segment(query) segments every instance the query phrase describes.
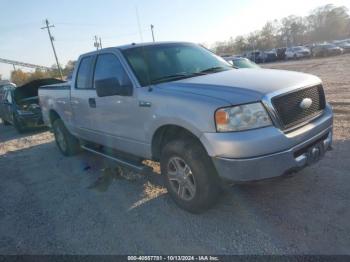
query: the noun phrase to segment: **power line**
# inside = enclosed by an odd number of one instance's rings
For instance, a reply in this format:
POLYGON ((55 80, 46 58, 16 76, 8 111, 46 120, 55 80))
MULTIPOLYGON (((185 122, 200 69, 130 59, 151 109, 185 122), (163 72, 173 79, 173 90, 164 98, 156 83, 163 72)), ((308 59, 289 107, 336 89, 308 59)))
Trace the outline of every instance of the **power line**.
POLYGON ((14 70, 15 68, 15 66, 21 66, 29 68, 39 69, 46 70, 50 70, 50 68, 48 67, 37 65, 29 63, 28 63, 12 60, 0 58, 0 63, 11 64, 14 66, 14 70))
POLYGON ((60 76, 63 81, 63 76, 62 72, 57 56, 53 41, 54 41, 54 39, 52 35, 51 34, 50 28, 54 27, 54 25, 50 25, 48 19, 45 20, 46 26, 41 28, 42 29, 47 29, 47 30, 52 47, 56 61, 57 65, 60 75, 60 76))

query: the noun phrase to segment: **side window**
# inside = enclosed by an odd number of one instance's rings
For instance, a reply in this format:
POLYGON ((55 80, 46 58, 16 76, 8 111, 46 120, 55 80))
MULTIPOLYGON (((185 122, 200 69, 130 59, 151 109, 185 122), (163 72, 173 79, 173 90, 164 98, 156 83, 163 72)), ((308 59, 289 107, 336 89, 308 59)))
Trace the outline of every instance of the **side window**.
POLYGON ((12 104, 13 100, 12 99, 11 91, 8 91, 6 96, 6 100, 10 103, 12 104))
POLYGON ((92 88, 91 79, 91 71, 94 58, 93 56, 88 56, 90 57, 86 57, 81 60, 77 74, 76 84, 76 88, 81 89, 92 88))
POLYGON ((121 86, 131 86, 131 82, 122 65, 119 60, 115 55, 111 54, 103 54, 98 56, 95 69, 94 77, 94 81, 111 78, 117 78, 121 86))

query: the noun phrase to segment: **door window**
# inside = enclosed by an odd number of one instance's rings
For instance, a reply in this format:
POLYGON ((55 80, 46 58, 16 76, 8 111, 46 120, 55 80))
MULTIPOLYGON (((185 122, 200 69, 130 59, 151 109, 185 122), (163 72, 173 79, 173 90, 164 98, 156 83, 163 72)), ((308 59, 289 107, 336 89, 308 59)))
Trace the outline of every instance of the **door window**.
POLYGON ((10 91, 8 91, 6 95, 6 100, 10 103, 12 104, 13 100, 12 101, 12 96, 10 91))
POLYGON ((121 86, 128 86, 132 87, 131 82, 122 65, 119 60, 115 55, 111 54, 103 54, 98 56, 95 69, 94 77, 94 81, 97 81, 105 79, 113 78, 117 78, 121 86))

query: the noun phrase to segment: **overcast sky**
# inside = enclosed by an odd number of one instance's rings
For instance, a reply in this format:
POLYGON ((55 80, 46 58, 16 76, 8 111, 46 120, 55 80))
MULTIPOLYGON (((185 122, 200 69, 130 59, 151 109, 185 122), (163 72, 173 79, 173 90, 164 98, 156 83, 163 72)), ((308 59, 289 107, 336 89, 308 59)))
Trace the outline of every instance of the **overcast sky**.
MULTIPOLYGON (((82 0, 61 0, 57 1, 47 0, 0 0, 0 58, 15 60, 47 66, 52 66, 55 62, 47 33, 39 28, 43 26, 46 18, 56 26, 52 30, 59 59, 61 64, 65 65, 68 60, 74 60, 82 53, 93 50, 93 35, 101 35, 103 47, 115 46, 132 42, 151 41, 150 24, 154 24, 155 35, 156 41, 187 41, 211 44, 217 41, 226 40, 231 36, 244 35, 261 28, 265 22, 291 15, 306 15, 314 8, 330 3, 337 5, 346 5, 350 10, 350 0, 230 0, 128 0, 102 0, 98 1, 82 0), (140 28, 138 26, 137 12, 139 14, 140 28)), ((12 66, 0 63, 0 73, 5 77, 9 77, 12 66)))

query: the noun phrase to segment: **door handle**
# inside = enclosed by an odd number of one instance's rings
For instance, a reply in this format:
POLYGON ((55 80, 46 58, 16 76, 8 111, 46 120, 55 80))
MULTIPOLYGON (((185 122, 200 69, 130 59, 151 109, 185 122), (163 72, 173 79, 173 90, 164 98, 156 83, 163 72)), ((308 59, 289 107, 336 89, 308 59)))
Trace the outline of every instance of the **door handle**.
POLYGON ((96 108, 96 102, 95 98, 90 98, 88 99, 89 103, 89 106, 92 108, 96 108))

